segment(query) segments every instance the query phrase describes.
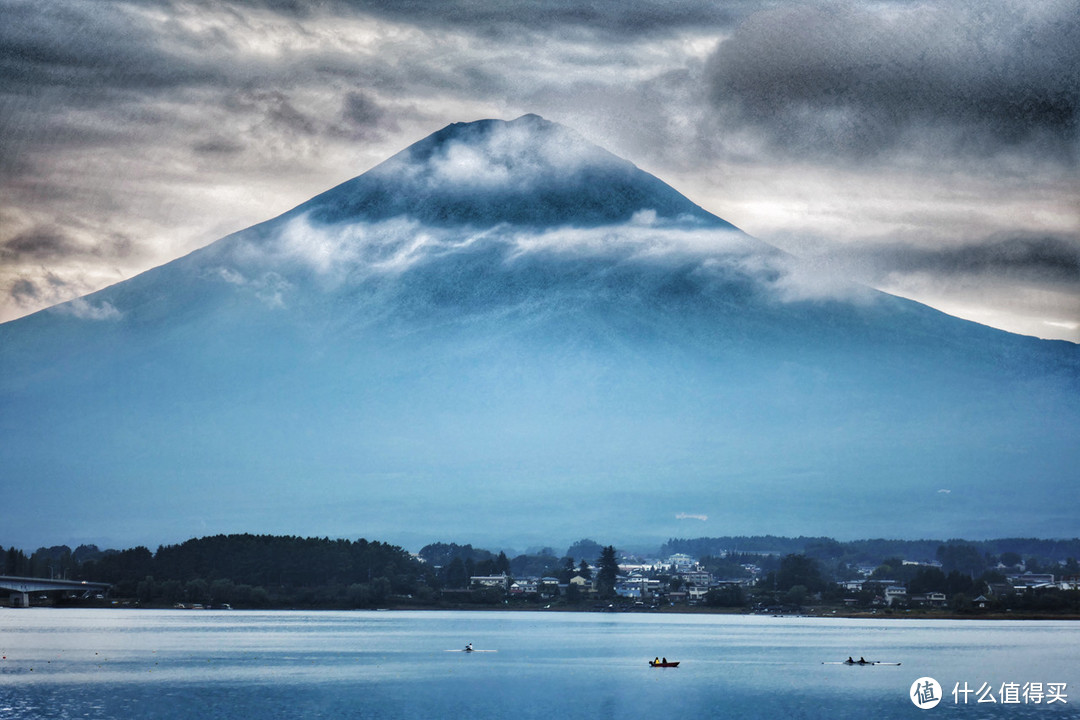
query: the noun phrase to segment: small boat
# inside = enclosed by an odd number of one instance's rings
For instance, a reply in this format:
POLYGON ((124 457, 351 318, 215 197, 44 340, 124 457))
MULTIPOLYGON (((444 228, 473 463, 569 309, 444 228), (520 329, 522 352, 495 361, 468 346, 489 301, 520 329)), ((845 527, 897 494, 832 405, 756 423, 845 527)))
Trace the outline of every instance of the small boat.
POLYGON ((649 661, 649 665, 652 667, 678 667, 679 663, 678 661, 670 662, 672 661, 649 661))
POLYGON ((844 661, 823 662, 822 664, 842 665, 865 666, 876 666, 881 665, 898 666, 902 664, 899 662, 871 661, 861 660, 856 661, 851 659, 844 661))

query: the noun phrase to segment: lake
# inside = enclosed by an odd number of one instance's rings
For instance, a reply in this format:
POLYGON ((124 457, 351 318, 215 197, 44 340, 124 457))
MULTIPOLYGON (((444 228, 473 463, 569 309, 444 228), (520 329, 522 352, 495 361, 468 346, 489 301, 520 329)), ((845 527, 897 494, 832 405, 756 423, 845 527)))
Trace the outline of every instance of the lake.
POLYGON ((1080 718, 1080 622, 873 619, 869 620, 716 615, 453 611, 295 612, 39 609, 0 609, 0 719, 53 718, 207 720, 222 718, 436 719, 443 718, 550 720, 652 718, 914 718, 923 714, 969 718, 1080 718), (913 682, 933 677, 941 687, 938 707, 923 711, 908 698, 913 682), (845 660, 849 655, 902 665, 851 666, 825 663, 845 660), (660 655, 681 662, 678 668, 650 669, 647 661, 660 655), (479 652, 460 652, 470 641, 479 652))

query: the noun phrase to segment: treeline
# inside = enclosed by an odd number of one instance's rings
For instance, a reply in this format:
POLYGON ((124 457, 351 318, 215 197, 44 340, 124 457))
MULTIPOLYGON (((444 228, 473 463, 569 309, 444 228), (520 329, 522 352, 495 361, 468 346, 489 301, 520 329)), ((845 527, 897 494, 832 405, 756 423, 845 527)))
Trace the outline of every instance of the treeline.
POLYGON ((503 594, 472 588, 471 577, 506 574, 512 577, 551 576, 564 583, 575 574, 585 573, 599 561, 605 549, 592 540, 581 540, 568 550, 576 555, 558 555, 550 548, 512 558, 470 545, 435 543, 425 546, 415 558, 399 547, 371 541, 243 534, 195 538, 179 544, 160 547, 154 552, 143 546, 122 550, 102 550, 92 545, 40 548, 29 556, 14 547, 1 553, 0 574, 112 583, 111 598, 133 599, 145 606, 201 605, 252 608, 366 608, 394 604, 438 605, 449 595, 453 603, 493 604, 502 601, 503 594))
MULTIPOLYGON (((955 541, 941 546, 942 567, 905 565, 900 557, 886 558, 856 590, 845 590, 834 569, 805 554, 791 554, 781 557, 769 556, 772 568, 746 593, 732 587, 709 593, 707 604, 724 607, 745 606, 799 607, 808 604, 865 608, 882 606, 885 588, 899 584, 906 589, 906 597, 890 606, 890 610, 908 608, 912 598, 938 592, 947 597, 947 608, 958 613, 982 611, 1080 614, 1080 591, 1047 586, 1018 591, 1006 582, 1006 576, 998 570, 989 568, 974 548, 955 541)), ((1080 563, 1071 556, 1064 563, 1041 569, 1059 575, 1080 576, 1080 563)))
MULTIPOLYGON (((100 550, 92 545, 43 547, 29 555, 15 548, 0 551, 0 574, 112 583, 111 598, 133 598, 143 605, 171 606, 178 603, 236 607, 361 608, 412 603, 419 605, 503 602, 503 593, 476 587, 475 576, 496 576, 552 578, 564 585, 577 575, 591 580, 594 567, 604 569, 597 578, 610 593, 616 569, 615 549, 585 538, 560 554, 549 548, 513 556, 467 545, 436 543, 424 546, 415 558, 401 548, 376 541, 238 534, 213 536, 160 547, 154 552, 142 546, 125 550, 100 550)), ((1007 573, 1051 573, 1059 578, 1080 576, 1080 540, 1007 539, 988 541, 914 541, 868 540, 841 542, 829 538, 760 536, 671 540, 661 548, 660 557, 679 552, 693 556, 718 580, 726 581, 710 594, 709 604, 732 607, 775 602, 799 604, 812 596, 829 603, 851 600, 840 583, 865 576, 867 565, 874 568, 858 602, 872 603, 886 584, 900 583, 913 595, 941 591, 960 605, 1005 583, 1007 573), (748 581, 754 574, 757 580, 752 591, 737 587, 733 581, 748 581), (912 561, 937 561, 937 567, 908 564, 912 561)), ((1076 591, 1067 594, 1033 593, 1019 600, 1035 609, 1077 605, 1076 591)), ((684 589, 677 573, 660 574, 664 593, 684 589)), ((625 561, 642 560, 622 554, 625 561)))
POLYGON ((1080 558, 1080 538, 1064 539, 1009 538, 978 541, 969 541, 960 539, 940 540, 906 540, 872 539, 849 541, 838 541, 829 537, 728 536, 726 537, 685 539, 677 538, 669 539, 661 548, 661 556, 681 553, 697 557, 713 556, 720 557, 729 553, 749 553, 780 556, 791 554, 803 554, 827 563, 852 565, 879 564, 886 558, 897 557, 912 561, 927 562, 937 560, 940 547, 955 546, 969 548, 984 558, 999 558, 1003 556, 1019 556, 1021 560, 1039 566, 1053 567, 1069 558, 1080 558))
POLYGON ((393 596, 431 599, 434 583, 428 568, 401 548, 376 541, 240 534, 208 537, 160 547, 155 553, 143 546, 125 550, 99 550, 93 546, 81 546, 74 551, 64 546, 42 548, 29 557, 14 548, 4 553, 4 575, 51 577, 112 583, 112 597, 135 598, 143 605, 199 604, 217 606, 227 604, 239 607, 377 607, 393 596))

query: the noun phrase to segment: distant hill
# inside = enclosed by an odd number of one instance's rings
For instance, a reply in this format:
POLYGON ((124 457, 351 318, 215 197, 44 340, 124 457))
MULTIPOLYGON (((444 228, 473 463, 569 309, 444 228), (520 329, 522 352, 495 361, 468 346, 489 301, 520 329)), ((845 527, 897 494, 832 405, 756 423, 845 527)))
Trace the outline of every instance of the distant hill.
POLYGON ((670 539, 659 549, 662 556, 680 553, 697 557, 718 556, 728 553, 806 554, 824 560, 847 558, 851 560, 878 563, 891 556, 917 562, 936 561, 939 548, 946 544, 960 543, 974 547, 981 553, 996 556, 1009 552, 1025 557, 1032 557, 1057 562, 1071 558, 1080 559, 1080 538, 1063 539, 1003 538, 988 540, 969 540, 957 539, 939 540, 865 539, 842 542, 826 537, 810 538, 806 537, 792 538, 768 536, 682 539, 670 539))

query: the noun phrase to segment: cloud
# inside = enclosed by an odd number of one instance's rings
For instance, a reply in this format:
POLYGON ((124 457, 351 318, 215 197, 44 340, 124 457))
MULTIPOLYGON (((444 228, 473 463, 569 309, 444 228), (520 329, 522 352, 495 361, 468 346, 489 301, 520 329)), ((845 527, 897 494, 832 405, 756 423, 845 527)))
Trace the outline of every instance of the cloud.
MULTIPOLYGON (((943 244, 972 246, 973 205, 997 209, 996 229, 1017 237, 1064 236, 1075 226, 1077 173, 1078 13, 1072 1, 912 4, 905 1, 783 4, 768 0, 630 1, 616 5, 547 0, 524 4, 466 0, 385 2, 373 0, 245 0, 119 3, 50 2, 47 12, 30 0, 0 0, 0 109, 4 118, 0 164, 0 318, 5 320, 131 276, 282 211, 356 175, 447 123, 536 112, 563 123, 670 182, 697 203, 758 235, 845 233, 829 239, 837 253, 856 238, 879 237, 910 226, 910 220, 874 216, 880 206, 907 207, 916 187, 924 194, 910 208, 943 244), (124 257, 110 236, 119 228, 140 250, 124 257), (45 272, 65 278, 64 293, 48 283, 45 272), (854 198, 873 193, 870 205, 854 198)), ((439 172, 478 184, 513 177, 523 168, 484 163, 464 152, 447 154, 439 172)), ((792 298, 828 290, 789 274, 792 298)), ((1055 284, 1059 308, 1074 307, 1077 293, 1055 284)), ((1013 300, 980 291, 970 301, 1005 306, 1013 300)), ((1068 313, 1059 311, 1048 322, 1070 324, 1068 313)), ((1031 257, 1002 272, 1016 277, 1031 257)))
POLYGON ((607 256, 630 260, 655 260, 666 257, 696 260, 704 269, 716 261, 739 266, 746 272, 761 273, 777 269, 769 258, 781 258, 783 254, 736 231, 657 221, 653 213, 641 212, 628 223, 585 228, 522 229, 511 224, 475 230, 426 226, 403 215, 379 222, 352 221, 333 225, 312 218, 309 212, 285 220, 273 243, 239 241, 232 253, 240 264, 296 262, 318 274, 342 278, 360 272, 403 272, 420 263, 451 252, 464 251, 479 243, 503 245, 507 263, 530 254, 549 253, 594 257, 607 256))
POLYGON ((404 216, 373 222, 362 221, 328 224, 303 213, 284 220, 270 242, 260 236, 253 242, 239 235, 229 254, 234 266, 218 268, 218 277, 234 285, 251 286, 251 278, 269 272, 280 278, 297 270, 310 274, 326 287, 376 276, 403 273, 454 253, 490 252, 508 266, 544 255, 573 259, 601 259, 613 264, 649 264, 664 272, 689 273, 698 287, 728 282, 737 277, 756 281, 758 289, 780 302, 843 300, 870 303, 877 294, 842 274, 828 272, 749 237, 740 232, 657 218, 654 212, 641 211, 626 223, 593 227, 559 227, 547 229, 525 229, 511 224, 479 229, 429 226, 404 216))
POLYGON ((331 0, 317 4, 286 0, 233 0, 229 4, 239 8, 262 8, 284 16, 310 20, 322 13, 365 15, 430 27, 447 27, 476 29, 494 38, 512 35, 519 40, 523 32, 576 32, 620 37, 658 34, 703 27, 726 27, 761 6, 761 1, 732 0, 723 4, 707 0, 692 0, 675 4, 658 0, 630 0, 614 5, 607 3, 584 3, 571 0, 537 0, 527 3, 477 2, 466 0, 381 2, 377 0, 331 0))
POLYGON ((65 258, 81 257, 86 258, 119 259, 127 258, 139 252, 131 237, 116 232, 110 233, 103 237, 98 236, 88 241, 76 238, 63 228, 52 224, 37 225, 6 240, 0 241, 0 259, 7 263, 42 262, 65 258))
POLYGON ((286 308, 285 297, 286 293, 293 289, 293 284, 278 273, 273 271, 266 271, 253 278, 249 278, 234 268, 223 266, 219 266, 211 271, 211 275, 232 285, 252 291, 256 298, 271 308, 286 308))
POLYGON ((820 159, 835 154, 856 159, 887 153, 948 151, 952 155, 976 157, 1020 150, 1053 162, 1076 163, 1080 114, 1080 11, 1074 3, 1054 2, 1035 6, 1021 2, 871 6, 853 2, 790 6, 754 15, 718 46, 707 69, 710 98, 722 124, 743 129, 776 151, 820 159))
POLYGON ((704 514, 694 514, 681 512, 676 514, 676 519, 681 520, 686 520, 686 519, 702 521, 703 522, 708 520, 708 516, 704 514))
POLYGON ((12 284, 10 294, 15 301, 21 304, 25 303, 28 304, 38 300, 41 294, 36 284, 28 278, 17 278, 12 284))
POLYGON ((920 247, 909 243, 878 246, 868 254, 868 258, 880 271, 898 273, 931 272, 941 276, 994 276, 1040 284, 1080 286, 1080 236, 1023 234, 1005 237, 991 237, 977 243, 959 245, 943 244, 931 247, 920 247))
POLYGON ((497 124, 478 138, 471 137, 438 146, 432 156, 422 158, 426 184, 433 187, 464 187, 471 191, 483 191, 496 188, 526 191, 558 178, 569 179, 587 168, 594 169, 619 163, 615 157, 582 138, 578 133, 561 127, 541 125, 539 133, 535 123, 522 118, 514 122, 497 124))
POLYGON ((84 297, 76 299, 56 306, 50 310, 58 314, 69 315, 81 319, 97 321, 116 320, 122 317, 122 313, 109 302, 103 301, 96 305, 84 297))
POLYGON ((1029 335, 1080 341, 1080 235, 1064 233, 997 233, 959 239, 948 236, 906 232, 888 236, 862 238, 834 246, 825 241, 804 240, 803 267, 812 269, 811 279, 823 282, 826 277, 850 279, 906 297, 916 299, 959 317, 1029 335))

